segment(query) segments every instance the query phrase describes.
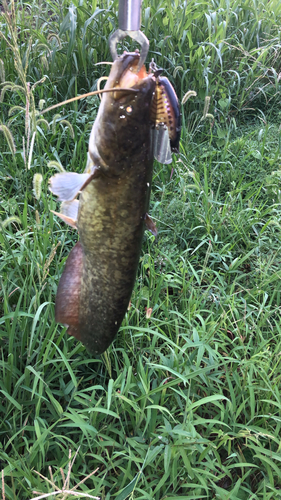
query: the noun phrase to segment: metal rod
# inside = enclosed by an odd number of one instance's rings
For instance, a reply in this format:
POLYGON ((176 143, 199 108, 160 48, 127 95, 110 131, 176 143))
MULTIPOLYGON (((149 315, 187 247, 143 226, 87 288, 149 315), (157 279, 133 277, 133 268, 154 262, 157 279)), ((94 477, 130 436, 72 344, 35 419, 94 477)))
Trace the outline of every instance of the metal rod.
POLYGON ((141 8, 142 0, 119 0, 119 29, 126 31, 136 31, 140 30, 141 22, 141 8))

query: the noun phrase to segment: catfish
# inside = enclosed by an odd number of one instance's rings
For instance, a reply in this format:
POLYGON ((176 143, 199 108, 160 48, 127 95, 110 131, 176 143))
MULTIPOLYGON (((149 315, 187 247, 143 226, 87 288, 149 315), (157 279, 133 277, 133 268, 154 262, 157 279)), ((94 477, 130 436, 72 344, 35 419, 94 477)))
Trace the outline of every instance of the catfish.
POLYGON ((78 229, 79 240, 70 253, 58 286, 55 308, 55 320, 68 326, 67 332, 81 341, 92 355, 101 354, 109 347, 118 331, 129 304, 137 272, 144 230, 146 226, 154 235, 157 229, 148 214, 152 177, 153 160, 155 152, 155 110, 151 112, 156 92, 157 78, 152 70, 147 74, 144 66, 138 70, 140 53, 125 53, 114 61, 105 88, 114 90, 103 95, 96 119, 91 132, 89 143, 88 162, 84 173, 65 172, 54 175, 50 180, 50 189, 61 202, 60 213, 53 212, 69 225, 78 229))

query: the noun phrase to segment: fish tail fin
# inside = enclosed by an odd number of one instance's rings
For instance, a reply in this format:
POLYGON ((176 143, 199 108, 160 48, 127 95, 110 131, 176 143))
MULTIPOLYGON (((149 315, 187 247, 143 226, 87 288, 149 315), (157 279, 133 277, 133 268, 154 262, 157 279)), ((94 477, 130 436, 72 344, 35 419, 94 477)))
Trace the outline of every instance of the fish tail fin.
POLYGON ((68 258, 59 283, 56 299, 55 312, 55 321, 69 326, 67 332, 80 340, 79 323, 79 304, 81 284, 81 278, 83 266, 84 254, 83 248, 80 242, 78 242, 71 251, 68 258))

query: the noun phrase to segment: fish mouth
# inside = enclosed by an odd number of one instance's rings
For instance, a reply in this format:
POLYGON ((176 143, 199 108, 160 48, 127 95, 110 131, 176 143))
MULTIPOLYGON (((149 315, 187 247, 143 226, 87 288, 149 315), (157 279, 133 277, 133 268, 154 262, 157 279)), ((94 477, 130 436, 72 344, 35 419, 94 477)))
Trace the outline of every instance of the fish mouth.
MULTIPOLYGON (((130 53, 124 52, 113 64, 109 78, 106 87, 109 88, 132 89, 136 89, 137 92, 142 85, 143 81, 149 76, 146 70, 144 64, 138 71, 138 67, 140 56, 140 54, 137 50, 136 52, 130 53)), ((126 90, 122 90, 113 92, 113 100, 119 101, 132 92, 126 92, 126 90)))

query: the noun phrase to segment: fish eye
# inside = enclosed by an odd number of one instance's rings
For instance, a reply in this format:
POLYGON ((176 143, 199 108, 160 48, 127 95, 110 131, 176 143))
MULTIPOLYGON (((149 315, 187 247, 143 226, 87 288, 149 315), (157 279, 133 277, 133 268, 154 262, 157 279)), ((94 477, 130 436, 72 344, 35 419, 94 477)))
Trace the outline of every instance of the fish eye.
POLYGON ((131 107, 130 105, 126 107, 126 112, 127 114, 131 114, 133 110, 132 105, 131 107))

